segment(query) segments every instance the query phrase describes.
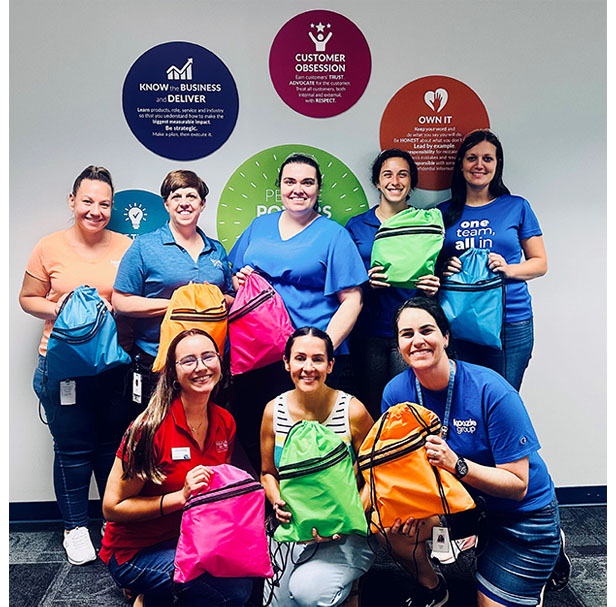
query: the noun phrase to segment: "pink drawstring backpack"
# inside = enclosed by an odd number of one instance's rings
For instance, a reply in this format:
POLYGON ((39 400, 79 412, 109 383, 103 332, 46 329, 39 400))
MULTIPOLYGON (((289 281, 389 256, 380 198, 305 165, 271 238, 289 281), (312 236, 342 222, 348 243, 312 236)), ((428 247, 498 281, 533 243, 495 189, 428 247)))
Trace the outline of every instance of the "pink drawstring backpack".
POLYGON ((174 582, 185 583, 196 578, 206 572, 216 577, 272 577, 273 575, 265 529, 265 514, 264 509, 265 493, 261 484, 244 471, 229 464, 223 464, 211 467, 214 473, 210 485, 201 493, 191 496, 184 506, 179 540, 176 548, 174 582))
POLYGON ((267 281, 254 271, 239 288, 228 317, 231 373, 235 376, 282 360, 287 339, 294 331, 287 311, 281 298, 267 281))

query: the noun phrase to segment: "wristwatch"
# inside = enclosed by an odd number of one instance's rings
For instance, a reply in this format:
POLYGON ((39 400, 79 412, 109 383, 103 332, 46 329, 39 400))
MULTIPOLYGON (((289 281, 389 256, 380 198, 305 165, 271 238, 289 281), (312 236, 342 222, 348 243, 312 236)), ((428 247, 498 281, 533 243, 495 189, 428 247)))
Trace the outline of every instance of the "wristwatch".
POLYGON ((454 474, 457 479, 460 480, 468 473, 468 465, 464 458, 459 457, 455 465, 455 470, 454 474))

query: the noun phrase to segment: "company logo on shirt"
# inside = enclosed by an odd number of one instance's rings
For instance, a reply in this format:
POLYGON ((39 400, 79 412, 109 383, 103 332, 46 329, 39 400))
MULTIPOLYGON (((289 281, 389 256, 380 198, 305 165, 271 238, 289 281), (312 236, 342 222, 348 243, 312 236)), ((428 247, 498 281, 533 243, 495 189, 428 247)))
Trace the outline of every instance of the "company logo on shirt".
POLYGON ((473 419, 461 420, 457 419, 453 419, 453 425, 456 430, 458 434, 467 433, 475 433, 477 426, 477 421, 473 419))
POLYGON ((470 248, 492 249, 493 245, 492 237, 495 237, 495 232, 490 225, 490 219, 482 219, 478 220, 465 220, 460 222, 455 230, 456 237, 460 239, 455 241, 455 249, 459 251, 464 251, 470 248))
POLYGON ((217 259, 210 258, 210 260, 213 266, 214 266, 217 268, 222 270, 224 266, 221 260, 217 259))
POLYGON ((225 452, 228 450, 228 441, 226 440, 219 440, 221 441, 216 441, 215 446, 215 448, 218 453, 225 452))

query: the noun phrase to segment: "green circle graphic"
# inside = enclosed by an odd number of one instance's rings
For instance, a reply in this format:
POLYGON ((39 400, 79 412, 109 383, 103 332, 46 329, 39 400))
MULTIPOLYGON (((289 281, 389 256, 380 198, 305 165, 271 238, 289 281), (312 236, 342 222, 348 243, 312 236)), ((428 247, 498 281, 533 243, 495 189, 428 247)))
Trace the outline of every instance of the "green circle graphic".
POLYGON ((217 215, 217 231, 218 239, 229 252, 241 234, 257 216, 282 210, 279 188, 275 185, 280 165, 291 153, 300 152, 314 156, 319 164, 323 177, 321 192, 318 200, 321 213, 344 226, 350 217, 368 210, 369 206, 362 186, 351 170, 341 161, 327 152, 310 146, 298 144, 288 144, 265 149, 254 155, 237 168, 225 185, 218 204, 217 215))

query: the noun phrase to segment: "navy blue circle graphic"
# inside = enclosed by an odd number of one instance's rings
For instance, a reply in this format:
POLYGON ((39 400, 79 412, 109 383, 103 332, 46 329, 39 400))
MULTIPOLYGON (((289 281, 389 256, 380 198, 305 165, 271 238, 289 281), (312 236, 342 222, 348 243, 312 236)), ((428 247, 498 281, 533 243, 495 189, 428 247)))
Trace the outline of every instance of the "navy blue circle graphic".
POLYGON ((210 51, 196 44, 178 41, 160 44, 150 49, 140 56, 131 67, 125 79, 122 96, 123 109, 126 120, 135 137, 149 150, 163 157, 175 160, 193 160, 207 156, 222 146, 230 136, 237 121, 239 102, 236 84, 230 72, 223 62, 210 51))

